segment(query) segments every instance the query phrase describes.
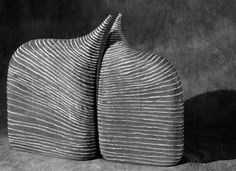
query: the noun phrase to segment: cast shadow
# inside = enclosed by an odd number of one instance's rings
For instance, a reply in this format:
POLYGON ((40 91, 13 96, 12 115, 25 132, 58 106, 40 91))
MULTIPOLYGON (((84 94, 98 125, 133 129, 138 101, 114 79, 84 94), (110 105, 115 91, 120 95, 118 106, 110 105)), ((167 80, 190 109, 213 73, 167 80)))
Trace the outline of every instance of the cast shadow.
POLYGON ((193 162, 198 162, 203 163, 216 161, 223 160, 236 159, 236 95, 236 91, 232 90, 220 90, 216 91, 210 92, 198 95, 185 101, 184 105, 185 109, 184 114, 185 128, 184 132, 185 140, 185 150, 183 159, 180 163, 193 162))

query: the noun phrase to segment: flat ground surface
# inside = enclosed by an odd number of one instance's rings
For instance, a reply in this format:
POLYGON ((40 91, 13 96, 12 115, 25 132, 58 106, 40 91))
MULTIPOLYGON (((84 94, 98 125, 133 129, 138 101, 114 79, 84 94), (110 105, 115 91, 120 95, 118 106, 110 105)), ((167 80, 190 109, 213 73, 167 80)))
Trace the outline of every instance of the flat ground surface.
POLYGON ((210 171, 215 170, 226 171, 224 170, 235 171, 236 169, 236 159, 226 160, 221 160, 213 162, 205 163, 199 163, 187 162, 171 167, 157 167, 151 166, 137 165, 118 163, 110 162, 103 159, 98 159, 87 161, 78 161, 62 159, 35 154, 19 151, 11 148, 8 141, 7 132, 7 128, 2 128, 0 131, 0 170, 7 171, 32 171, 36 170, 41 171, 39 170, 46 171, 57 171, 64 170, 68 171, 75 170, 95 171, 99 170, 100 171, 107 170, 111 171, 112 170, 119 170, 136 171, 140 170, 149 171, 178 171, 187 170, 185 171, 194 170, 205 170, 210 171))

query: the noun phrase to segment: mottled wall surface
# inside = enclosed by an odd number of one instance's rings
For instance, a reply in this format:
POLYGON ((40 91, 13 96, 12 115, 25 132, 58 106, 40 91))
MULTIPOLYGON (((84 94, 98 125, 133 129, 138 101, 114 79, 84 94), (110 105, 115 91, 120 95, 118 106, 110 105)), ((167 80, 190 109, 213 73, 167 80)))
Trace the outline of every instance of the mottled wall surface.
POLYGON ((212 0, 208 1, 200 0, 162 0, 158 1, 154 0, 119 0, 115 1, 107 0, 82 0, 78 1, 66 0, 57 1, 53 0, 29 1, 31 0, 1 0, 0 3, 0 110, 0 125, 6 124, 6 97, 5 88, 8 63, 12 54, 20 44, 29 40, 37 38, 68 38, 80 36, 90 32, 111 12, 118 11, 123 13, 123 27, 124 33, 128 40, 138 49, 151 51, 164 56, 175 65, 182 79, 184 92, 184 96, 186 100, 200 94, 215 90, 226 89, 234 90, 236 87, 236 74, 235 70, 236 62, 235 54, 236 44, 236 13, 235 9, 236 5, 236 0, 212 0))

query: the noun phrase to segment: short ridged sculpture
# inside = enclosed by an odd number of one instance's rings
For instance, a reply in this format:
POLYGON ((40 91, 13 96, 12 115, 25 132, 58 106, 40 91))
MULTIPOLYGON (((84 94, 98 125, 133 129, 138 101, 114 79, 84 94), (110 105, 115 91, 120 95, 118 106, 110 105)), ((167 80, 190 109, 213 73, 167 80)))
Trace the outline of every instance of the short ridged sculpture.
POLYGON ((163 166, 168 166, 177 164, 180 160, 182 156, 184 139, 183 99, 181 81, 176 70, 167 60, 160 56, 151 53, 138 51, 129 45, 125 39, 121 30, 121 13, 112 26, 106 46, 107 49, 104 55, 101 67, 98 91, 98 121, 99 141, 101 153, 104 158, 108 160, 141 164, 147 164, 163 166))
POLYGON ((80 160, 87 160, 98 157, 98 150, 106 160, 142 164, 165 166, 176 165, 183 155, 183 99, 181 81, 175 68, 163 57, 151 53, 138 51, 128 44, 121 30, 121 14, 119 14, 113 24, 113 19, 109 15, 101 25, 88 35, 73 39, 41 39, 29 41, 18 48, 13 55, 9 65, 7 85, 8 121, 9 139, 11 146, 17 149, 59 157, 80 160))
POLYGON ((30 41, 20 46, 13 55, 9 65, 7 85, 8 121, 9 140, 12 147, 26 151, 42 153, 48 155, 72 159, 85 160, 96 157, 98 148, 97 146, 95 109, 95 92, 97 68, 102 42, 106 31, 111 19, 109 15, 102 24, 89 34, 79 38, 69 39, 39 39, 30 41))

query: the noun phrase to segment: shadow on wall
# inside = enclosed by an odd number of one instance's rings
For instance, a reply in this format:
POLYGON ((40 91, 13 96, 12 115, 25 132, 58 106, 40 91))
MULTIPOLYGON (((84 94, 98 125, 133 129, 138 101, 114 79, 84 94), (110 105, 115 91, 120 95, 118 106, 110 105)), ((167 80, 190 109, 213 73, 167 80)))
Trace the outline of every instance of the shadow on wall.
POLYGON ((236 95, 236 91, 230 90, 219 90, 217 91, 209 92, 204 94, 198 95, 185 101, 184 105, 185 107, 184 117, 185 125, 185 154, 182 162, 210 162, 220 160, 236 159, 236 95))

